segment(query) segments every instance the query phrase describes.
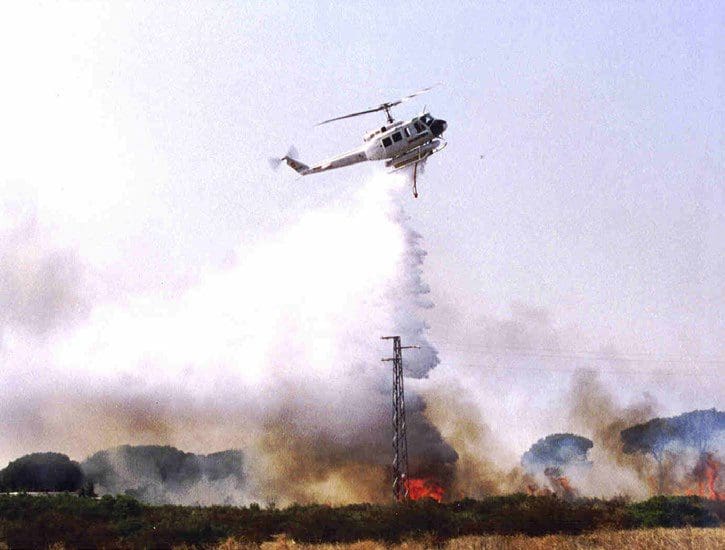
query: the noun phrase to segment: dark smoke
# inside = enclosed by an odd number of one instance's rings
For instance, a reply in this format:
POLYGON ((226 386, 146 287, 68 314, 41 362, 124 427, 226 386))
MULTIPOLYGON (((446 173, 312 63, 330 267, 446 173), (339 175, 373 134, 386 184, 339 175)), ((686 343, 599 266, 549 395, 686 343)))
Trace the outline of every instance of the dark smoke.
MULTIPOLYGON (((301 421, 299 409, 307 399, 301 391, 297 398, 298 402, 285 408, 275 417, 268 420, 262 442, 264 465, 260 487, 261 499, 265 501, 278 501, 283 494, 287 501, 302 503, 317 502, 384 502, 390 500, 392 494, 390 473, 392 432, 390 400, 390 390, 386 385, 368 399, 374 399, 365 415, 357 418, 359 424, 334 434, 326 423, 315 427, 301 421)), ((416 394, 409 390, 406 402, 406 412, 410 473, 412 477, 422 476, 431 477, 448 489, 451 482, 453 465, 459 456, 441 437, 437 429, 424 415, 425 402, 416 394)))

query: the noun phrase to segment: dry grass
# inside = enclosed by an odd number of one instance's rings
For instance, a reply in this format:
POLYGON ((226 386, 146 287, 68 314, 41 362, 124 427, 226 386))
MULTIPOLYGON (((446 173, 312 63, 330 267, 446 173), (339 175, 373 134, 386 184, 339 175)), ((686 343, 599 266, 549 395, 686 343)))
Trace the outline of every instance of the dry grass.
POLYGON ((507 536, 496 535, 463 537, 450 540, 441 545, 436 545, 433 539, 425 539, 405 542, 395 545, 387 545, 377 542, 365 541, 349 544, 326 544, 318 545, 298 544, 283 536, 278 536, 275 541, 264 543, 260 546, 228 539, 215 547, 219 550, 309 550, 423 550, 436 547, 448 550, 625 550, 712 550, 725 548, 725 528, 692 528, 670 529, 661 528, 626 531, 601 531, 577 536, 567 535, 552 535, 540 537, 528 537, 523 535, 507 536))
POLYGON ((611 532, 601 531, 583 535, 551 535, 542 537, 508 536, 466 537, 450 541, 444 548, 452 550, 576 550, 582 549, 593 550, 625 549, 629 550, 712 549, 725 548, 725 528, 710 529, 700 528, 689 528, 673 529, 658 528, 627 531, 615 531, 611 532))

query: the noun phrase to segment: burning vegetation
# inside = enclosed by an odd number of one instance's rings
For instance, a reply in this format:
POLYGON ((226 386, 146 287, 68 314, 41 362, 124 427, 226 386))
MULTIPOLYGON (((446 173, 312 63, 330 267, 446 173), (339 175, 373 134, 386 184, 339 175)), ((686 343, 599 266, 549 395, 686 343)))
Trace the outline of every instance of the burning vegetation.
POLYGON ((521 463, 526 472, 535 479, 527 484, 527 491, 531 494, 536 494, 540 495, 553 494, 566 499, 573 499, 579 495, 578 491, 574 489, 570 476, 578 470, 591 468, 592 464, 587 457, 587 453, 593 446, 593 442, 587 438, 573 434, 566 433, 549 435, 535 443, 522 457, 521 463), (546 481, 546 486, 542 481, 542 476, 546 481))
MULTIPOLYGON (((356 462, 349 462, 350 450, 338 445, 304 443, 298 450, 290 450, 290 441, 277 440, 277 457, 287 453, 299 459, 274 465, 274 471, 293 473, 300 486, 283 483, 273 476, 260 477, 258 472, 270 464, 257 462, 258 458, 238 450, 199 455, 161 446, 124 446, 98 452, 79 464, 58 453, 35 453, 13 461, 0 474, 0 491, 77 491, 90 481, 98 494, 129 495, 151 504, 244 504, 252 501, 286 503, 280 495, 294 495, 292 502, 332 502, 325 496, 331 494, 348 495, 339 502, 385 502, 389 500, 389 470, 381 460, 387 452, 384 433, 374 440, 362 440, 355 446, 356 462), (353 480, 361 481, 360 486, 350 493, 353 480)), ((445 502, 465 498, 519 492, 572 502, 582 497, 601 497, 600 486, 590 481, 598 466, 595 451, 600 443, 572 433, 551 434, 534 443, 521 457, 520 466, 508 470, 484 460, 485 438, 466 438, 476 431, 472 428, 451 439, 448 430, 439 435, 421 413, 424 406, 419 395, 412 400, 411 429, 411 476, 405 482, 409 500, 445 502), (476 442, 481 456, 479 463, 471 459, 474 449, 459 446, 467 441, 476 442), (439 445, 440 441, 450 441, 451 447, 439 445), (453 448, 465 451, 459 458, 453 448)), ((636 459, 637 469, 630 468, 624 459, 613 472, 613 476, 638 475, 650 494, 697 496, 713 501, 725 501, 722 472, 725 413, 713 409, 693 411, 671 418, 654 418, 619 431, 622 456, 636 459)))
POLYGON ((445 495, 445 489, 432 479, 418 478, 409 478, 404 483, 408 494, 408 498, 412 500, 419 500, 427 498, 432 499, 438 502, 442 501, 445 495))
POLYGON ((667 418, 655 418, 645 423, 636 425, 621 431, 624 452, 628 454, 639 454, 647 457, 651 460, 648 480, 653 492, 657 494, 693 494, 719 501, 723 495, 721 476, 722 463, 718 458, 722 453, 725 431, 725 413, 714 409, 707 410, 698 410, 667 418))

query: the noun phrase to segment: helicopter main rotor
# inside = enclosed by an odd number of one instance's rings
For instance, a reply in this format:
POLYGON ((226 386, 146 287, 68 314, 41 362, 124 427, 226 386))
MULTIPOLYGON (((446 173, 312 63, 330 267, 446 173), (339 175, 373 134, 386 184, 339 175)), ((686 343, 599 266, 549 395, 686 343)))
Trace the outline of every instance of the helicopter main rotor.
POLYGON ((400 99, 389 102, 385 102, 374 108, 326 120, 315 125, 318 126, 331 122, 375 112, 382 111, 386 112, 387 122, 392 124, 394 120, 390 112, 391 108, 422 94, 427 92, 439 84, 434 85, 417 91, 400 99))

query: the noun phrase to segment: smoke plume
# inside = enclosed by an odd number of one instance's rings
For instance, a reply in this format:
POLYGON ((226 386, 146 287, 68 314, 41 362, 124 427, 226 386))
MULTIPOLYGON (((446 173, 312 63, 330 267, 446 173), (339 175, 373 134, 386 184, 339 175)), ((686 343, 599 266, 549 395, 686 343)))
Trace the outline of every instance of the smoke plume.
MULTIPOLYGON (((239 447, 245 454, 245 487, 237 501, 322 502, 380 501, 389 499, 391 372, 380 359, 393 353, 379 337, 398 333, 406 344, 421 346, 404 357, 407 377, 425 377, 438 362, 437 354, 426 338, 421 311, 431 306, 421 275, 424 252, 399 204, 405 180, 386 176, 368 180, 349 204, 311 211, 267 241, 239 246, 235 264, 224 270, 207 272, 197 285, 180 296, 130 295, 122 304, 97 302, 84 322, 54 339, 48 350, 40 381, 28 376, 37 366, 27 363, 17 366, 24 379, 7 380, 0 410, 6 436, 3 452, 8 459, 33 450, 51 448, 81 459, 98 450, 123 444, 170 445, 195 453, 239 447)), ((445 479, 457 455, 423 414, 425 406, 419 396, 408 390, 408 429, 412 467, 445 479)), ((117 452, 111 461, 121 478, 125 467, 117 452)), ((37 290, 28 303, 39 303, 44 289, 37 290)))
POLYGON ((595 443, 590 455, 593 465, 589 476, 581 482, 585 494, 608 497, 620 495, 628 495, 639 498, 646 498, 650 492, 646 474, 646 465, 641 458, 624 453, 620 433, 623 429, 652 417, 655 411, 656 405, 651 396, 645 395, 640 402, 627 406, 621 406, 605 385, 601 381, 597 373, 586 368, 576 372, 571 385, 568 401, 570 421, 573 429, 590 437, 595 443))

